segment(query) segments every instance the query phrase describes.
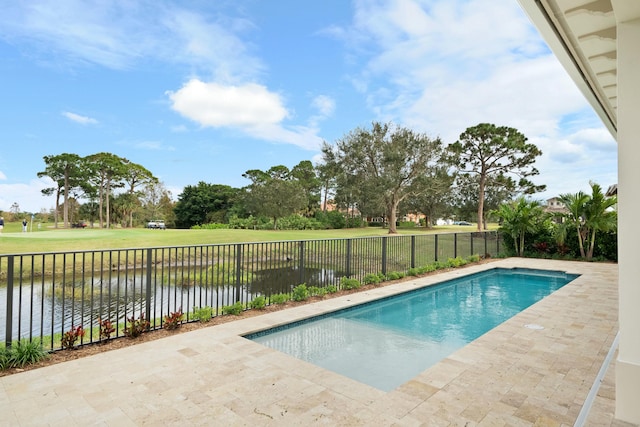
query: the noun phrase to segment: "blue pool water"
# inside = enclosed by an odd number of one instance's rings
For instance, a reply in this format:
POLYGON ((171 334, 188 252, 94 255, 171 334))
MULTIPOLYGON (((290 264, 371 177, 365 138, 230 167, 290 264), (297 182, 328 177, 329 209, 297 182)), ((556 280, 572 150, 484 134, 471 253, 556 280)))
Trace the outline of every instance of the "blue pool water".
POLYGON ((471 275, 297 322, 244 336, 254 341, 385 391, 390 391, 536 302, 578 277, 564 272, 521 269, 495 269, 471 275))

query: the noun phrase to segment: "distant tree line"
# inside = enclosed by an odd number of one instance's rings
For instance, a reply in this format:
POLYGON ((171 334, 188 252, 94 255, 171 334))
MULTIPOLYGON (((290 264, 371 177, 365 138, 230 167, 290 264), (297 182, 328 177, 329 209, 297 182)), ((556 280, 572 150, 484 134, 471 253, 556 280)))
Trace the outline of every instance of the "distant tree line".
POLYGON ((391 233, 395 233, 398 218, 410 214, 422 216, 425 226, 431 227, 438 218, 448 217, 478 222, 478 229, 486 226, 488 215, 502 203, 519 194, 530 194, 544 190, 544 186, 536 186, 526 178, 539 173, 532 165, 541 152, 535 145, 527 143, 523 134, 512 128, 483 124, 467 129, 456 143, 445 147, 441 140, 389 123, 374 122, 370 128, 355 128, 333 144, 323 143, 322 161, 314 167, 310 161, 304 161, 290 169, 283 165, 275 166, 266 171, 248 170, 243 175, 251 184, 239 189, 201 182, 196 186, 188 186, 178 198, 175 211, 177 225, 181 227, 203 226, 208 223, 228 223, 232 227, 255 228, 286 228, 282 221, 286 217, 288 225, 305 228, 335 228, 359 226, 367 219, 382 218, 391 233), (290 219, 291 215, 308 219, 304 221, 290 219))
POLYGON ((445 146, 441 140, 391 123, 373 122, 370 128, 355 128, 333 144, 323 143, 322 161, 314 166, 308 159, 290 168, 278 164, 267 170, 247 170, 243 175, 249 183, 241 188, 203 182, 186 186, 173 203, 169 193, 153 174, 142 166, 111 153, 99 153, 84 157, 68 153, 44 157, 45 169, 37 175, 51 177, 55 185, 42 191, 44 195, 55 195, 54 223, 58 224, 60 213, 65 227, 77 219, 95 221, 107 228, 114 224, 131 228, 152 219, 164 219, 167 225, 180 228, 203 227, 225 224, 230 227, 255 228, 335 228, 361 226, 370 218, 388 225, 390 233, 395 233, 398 220, 408 214, 420 215, 424 226, 431 227, 439 217, 477 222, 479 230, 486 225, 489 216, 502 204, 518 195, 531 194, 545 189, 530 182, 527 178, 539 173, 532 165, 541 152, 516 129, 484 123, 467 129, 455 143, 445 146))
POLYGON ((152 173, 143 166, 111 153, 102 152, 84 157, 71 153, 44 156, 45 169, 37 173, 38 177, 49 177, 53 182, 54 186, 41 190, 44 195, 54 195, 56 204, 53 213, 55 226, 58 227, 60 211, 62 214, 62 221, 65 228, 69 227, 72 222, 82 219, 87 220, 92 224, 97 221, 101 227, 109 228, 115 223, 125 227, 132 227, 139 221, 160 215, 172 217, 173 207, 169 193, 152 173), (79 204, 80 199, 87 200, 84 204, 79 204))

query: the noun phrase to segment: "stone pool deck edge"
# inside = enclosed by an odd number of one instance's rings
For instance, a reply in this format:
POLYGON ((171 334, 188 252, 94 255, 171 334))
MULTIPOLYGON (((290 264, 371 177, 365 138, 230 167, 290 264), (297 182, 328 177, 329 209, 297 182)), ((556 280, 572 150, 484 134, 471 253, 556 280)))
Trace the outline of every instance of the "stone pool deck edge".
MULTIPOLYGON (((287 425, 508 426, 572 426, 618 331, 617 265, 609 264, 511 258, 486 264, 476 265, 358 293, 177 335, 52 366, 0 378, 0 426, 63 425, 228 425, 287 425), (579 278, 484 335, 396 389, 386 393, 244 339, 241 335, 494 267, 518 267, 557 270, 580 274, 579 278), (525 324, 541 324, 542 330, 527 329, 525 324)), ((628 426, 613 419, 613 378, 608 372, 585 425, 602 426, 628 426)))

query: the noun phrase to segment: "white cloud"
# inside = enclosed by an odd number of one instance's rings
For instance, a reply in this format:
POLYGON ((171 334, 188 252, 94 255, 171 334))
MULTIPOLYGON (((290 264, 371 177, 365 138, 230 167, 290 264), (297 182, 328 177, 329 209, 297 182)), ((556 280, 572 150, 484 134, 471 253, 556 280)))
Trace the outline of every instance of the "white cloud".
POLYGON ((189 119, 205 127, 220 128, 224 127, 236 129, 257 139, 275 142, 291 144, 307 149, 317 149, 320 144, 320 138, 315 134, 316 130, 312 127, 305 127, 301 126, 286 128, 282 125, 282 121, 289 117, 289 113, 284 106, 280 95, 270 91, 264 86, 254 83, 227 86, 213 82, 207 83, 197 79, 192 79, 176 92, 169 91, 167 94, 172 102, 172 109, 189 119))
POLYGON ((1 170, 0 173, 0 180, 6 180, 6 176, 1 170))
POLYGON ((184 116, 206 127, 220 127, 229 126, 250 127, 278 123, 289 115, 282 103, 281 97, 277 94, 269 91, 266 87, 253 83, 237 86, 226 86, 216 83, 206 83, 196 79, 192 79, 176 92, 168 92, 169 97, 173 103, 172 108, 184 116))
POLYGON ((203 69, 208 70, 213 66, 213 79, 217 81, 234 82, 252 78, 263 71, 264 66, 258 58, 250 54, 248 46, 232 31, 241 32, 249 28, 254 28, 252 24, 243 20, 235 20, 223 22, 213 22, 201 14, 179 9, 173 9, 171 13, 166 14, 162 20, 165 26, 177 39, 172 54, 175 60, 186 63, 193 63, 203 66, 203 69))
POLYGON ((5 2, 0 17, 0 36, 9 39, 18 39, 31 45, 33 55, 46 62, 75 66, 91 63, 117 70, 133 68, 138 61, 152 59, 195 66, 213 75, 217 79, 254 76, 264 68, 261 61, 251 55, 249 47, 236 35, 252 29, 252 24, 242 19, 229 19, 216 14, 197 13, 183 7, 155 2, 92 2, 88 4, 80 0, 59 0, 53 3, 45 0, 36 0, 27 2, 5 2))
POLYGON ((188 128, 184 125, 174 125, 176 126, 171 126, 171 131, 174 132, 178 133, 187 132, 188 130, 188 128))
POLYGON ((309 127, 314 129, 319 127, 319 123, 325 120, 331 116, 335 110, 335 100, 329 96, 323 95, 319 95, 314 98, 311 103, 311 106, 318 111, 318 114, 314 115, 309 118, 309 127))
POLYGON ((587 186, 590 178, 607 186, 616 174, 615 144, 595 116, 575 85, 541 39, 516 2, 500 2, 493 0, 433 0, 428 2, 416 0, 355 0, 355 16, 349 27, 330 28, 324 32, 340 39, 361 62, 353 65, 351 75, 347 77, 356 89, 367 96, 367 104, 377 120, 394 121, 434 136, 440 136, 446 144, 455 141, 466 128, 482 122, 488 122, 517 128, 543 150, 543 156, 535 164, 542 174, 535 178, 536 182, 547 184, 552 195, 561 192, 573 192, 571 185, 587 186))
POLYGON ((99 122, 95 119, 87 116, 83 116, 75 113, 65 111, 61 114, 70 120, 84 125, 91 124, 96 124, 99 122))
POLYGON ((37 213, 44 209, 48 210, 55 207, 55 198, 52 196, 43 196, 41 190, 54 186, 54 182, 49 177, 45 177, 38 179, 34 179, 26 183, 0 184, 0 210, 9 211, 14 202, 18 204, 21 212, 26 212, 37 213))
POLYGON ((611 153, 615 154, 617 151, 617 144, 609 132, 604 128, 588 128, 584 129, 581 129, 570 136, 570 140, 575 144, 579 144, 585 148, 603 152, 611 153))
POLYGON ((141 141, 143 142, 138 142, 133 145, 139 149, 149 150, 156 151, 175 151, 175 147, 166 145, 161 142, 157 141, 141 141))
POLYGON ((332 115, 335 109, 335 100, 329 96, 323 95, 319 95, 312 100, 312 106, 318 110, 319 114, 323 116, 323 117, 327 117, 332 115))

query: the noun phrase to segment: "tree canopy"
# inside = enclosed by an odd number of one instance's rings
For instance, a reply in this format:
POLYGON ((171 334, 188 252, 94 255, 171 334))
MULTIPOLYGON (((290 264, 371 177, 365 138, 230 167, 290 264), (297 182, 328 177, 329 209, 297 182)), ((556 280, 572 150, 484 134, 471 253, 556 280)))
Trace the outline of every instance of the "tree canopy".
POLYGON ((361 213, 370 212, 376 208, 384 210, 389 226, 389 233, 396 233, 396 221, 399 204, 408 197, 420 195, 429 190, 423 178, 439 162, 442 152, 442 141, 438 138, 434 139, 406 128, 387 123, 374 122, 370 129, 358 128, 350 132, 332 146, 326 143, 322 147, 324 164, 331 165, 325 169, 338 171, 337 192, 354 199, 361 213))
MULTIPOLYGON (((76 198, 81 195, 89 199, 90 203, 98 199, 98 214, 101 228, 104 222, 103 214, 106 214, 106 227, 110 226, 110 217, 112 210, 110 206, 113 189, 127 186, 128 195, 119 197, 118 206, 121 216, 129 219, 129 225, 133 226, 133 212, 140 204, 139 199, 141 195, 138 187, 158 181, 151 172, 142 166, 111 153, 102 152, 84 157, 71 153, 65 153, 43 157, 46 166, 44 171, 38 172, 38 177, 46 176, 54 180, 55 186, 41 190, 44 195, 56 195, 56 207, 54 213, 54 221, 57 227, 60 195, 64 195, 63 209, 64 227, 69 227, 69 209, 73 202, 78 203, 71 197, 72 193, 76 198)), ((96 211, 90 209, 82 211, 86 213, 96 211)))
POLYGON ((535 159, 543 153, 533 144, 527 143, 527 138, 516 129, 504 126, 497 126, 493 124, 483 123, 468 128, 462 133, 457 141, 448 147, 448 161, 455 167, 462 176, 475 174, 478 178, 478 204, 477 208, 478 230, 481 229, 484 216, 485 192, 488 184, 496 185, 501 183, 518 188, 523 194, 530 194, 544 190, 545 186, 536 186, 526 178, 539 174, 538 170, 533 166, 535 159))
POLYGON ((227 185, 215 184, 211 184, 201 181, 195 186, 186 186, 178 197, 174 210, 176 218, 176 226, 180 228, 189 228, 192 226, 205 224, 209 222, 223 222, 226 217, 228 211, 236 200, 240 190, 227 185))
MULTIPOLYGON (((252 180, 252 184, 245 188, 246 192, 245 197, 246 207, 249 212, 253 214, 265 216, 273 219, 273 227, 277 230, 277 219, 309 208, 309 193, 304 184, 310 181, 301 171, 298 175, 304 179, 300 179, 296 176, 285 166, 279 165, 271 168, 265 172, 254 170, 247 171, 243 176, 252 180)), ((300 170, 306 169, 303 165, 300 170)))
POLYGON ((57 229, 58 221, 57 215, 59 208, 59 197, 62 192, 64 198, 63 207, 63 224, 66 229, 69 225, 69 198, 72 191, 83 185, 86 181, 87 175, 86 170, 83 166, 83 160, 79 155, 71 153, 64 153, 57 155, 50 155, 42 157, 46 165, 45 170, 37 173, 38 178, 47 176, 55 182, 56 186, 41 190, 44 195, 50 195, 55 193, 56 198, 55 223, 57 229))
POLYGON ((601 186, 599 184, 591 182, 590 184, 592 191, 591 196, 581 191, 574 194, 564 194, 560 195, 560 199, 564 204, 568 211, 564 216, 568 223, 574 226, 576 230, 579 246, 580 253, 582 257, 588 260, 592 259, 594 251, 596 233, 599 231, 608 231, 614 229, 617 225, 617 215, 616 211, 612 209, 617 203, 617 197, 608 197, 603 194, 601 186))

